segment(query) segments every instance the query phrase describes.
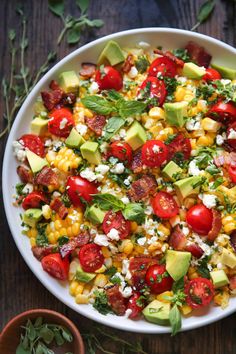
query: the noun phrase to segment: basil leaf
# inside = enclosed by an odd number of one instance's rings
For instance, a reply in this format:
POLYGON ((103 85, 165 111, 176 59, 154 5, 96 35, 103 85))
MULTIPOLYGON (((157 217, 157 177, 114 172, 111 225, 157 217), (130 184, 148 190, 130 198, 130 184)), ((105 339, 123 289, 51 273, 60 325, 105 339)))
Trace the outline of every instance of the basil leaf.
POLYGON ((107 115, 115 111, 115 109, 113 103, 97 95, 90 95, 92 96, 87 96, 81 99, 81 101, 84 105, 86 108, 90 109, 96 113, 104 115, 107 115))
POLYGON ((150 64, 146 56, 140 56, 136 62, 135 60, 135 65, 138 71, 138 72, 143 73, 145 72, 150 64))
POLYGON ((89 0, 76 0, 76 4, 79 8, 82 14, 83 14, 88 10, 89 4, 89 0))
POLYGON ((74 44, 79 42, 81 34, 80 27, 78 26, 74 26, 70 29, 69 30, 67 34, 67 43, 70 44, 74 44))
POLYGON ((145 220, 145 215, 144 210, 141 204, 137 203, 130 203, 126 205, 124 210, 122 212, 126 220, 136 221, 138 224, 142 224, 145 220))
POLYGON ((105 194, 97 194, 93 195, 93 202, 99 206, 102 210, 112 210, 115 212, 122 210, 125 208, 125 204, 119 199, 111 194, 107 193, 103 193, 105 194))
POLYGON ((181 278, 173 283, 172 290, 175 294, 176 293, 179 291, 183 291, 184 287, 184 277, 181 278))
POLYGON ((181 328, 182 321, 180 312, 177 305, 174 305, 170 311, 169 318, 172 330, 172 336, 174 336, 181 328))
POLYGON ((110 140, 110 138, 118 132, 121 127, 125 124, 125 120, 123 118, 119 117, 111 117, 108 121, 104 128, 104 133, 103 140, 108 141, 106 140, 110 140))
POLYGON ((64 0, 48 0, 48 6, 51 12, 55 14, 55 15, 60 17, 63 16, 64 10, 64 0))
POLYGON ((146 103, 140 101, 130 100, 127 101, 123 99, 117 102, 117 105, 118 111, 121 116, 121 117, 126 118, 130 116, 142 113, 146 107, 146 103))

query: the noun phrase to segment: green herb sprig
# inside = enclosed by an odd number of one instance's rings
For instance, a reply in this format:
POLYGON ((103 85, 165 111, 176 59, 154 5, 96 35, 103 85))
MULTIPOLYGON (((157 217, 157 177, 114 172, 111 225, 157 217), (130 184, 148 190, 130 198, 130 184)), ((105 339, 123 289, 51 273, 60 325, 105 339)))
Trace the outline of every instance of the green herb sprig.
POLYGON ((205 2, 201 5, 201 6, 198 13, 197 18, 197 22, 191 29, 191 31, 195 31, 198 27, 201 24, 207 20, 213 11, 215 7, 216 3, 216 0, 209 0, 205 2))

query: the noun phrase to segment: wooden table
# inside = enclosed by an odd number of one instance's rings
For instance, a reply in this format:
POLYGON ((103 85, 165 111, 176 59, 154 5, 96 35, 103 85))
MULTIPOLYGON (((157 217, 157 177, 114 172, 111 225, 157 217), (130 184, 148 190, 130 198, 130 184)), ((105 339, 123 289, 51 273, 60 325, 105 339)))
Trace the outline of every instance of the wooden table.
MULTIPOLYGON (((10 233, 2 206, 0 211, 1 215, 0 220, 1 239, 0 248, 0 329, 13 316, 27 309, 43 307, 53 309, 66 314, 70 318, 74 320, 82 331, 92 328, 95 323, 79 315, 65 306, 49 293, 36 278, 26 265, 16 247, 10 233)), ((92 18, 98 17, 104 20, 105 24, 102 28, 92 33, 85 33, 81 39, 81 45, 99 37, 122 30, 141 27, 172 27, 190 29, 196 21, 196 13, 202 1, 196 0, 152 0, 148 1, 142 0, 92 0, 89 13, 92 18)), ((190 352, 194 354, 204 353, 213 354, 231 354, 236 353, 236 313, 223 320, 203 328, 182 333, 173 338, 168 335, 135 335, 119 331, 115 331, 122 338, 128 340, 141 340, 144 349, 150 354, 186 354, 190 352)), ((30 71, 34 70, 39 67, 45 59, 49 51, 54 49, 56 45, 55 41, 62 26, 60 19, 49 13, 46 0, 23 0, 23 7, 28 18, 28 34, 30 46, 26 58, 30 71)), ((209 35, 224 41, 231 45, 236 46, 236 2, 228 0, 229 1, 219 1, 213 16, 204 24, 199 27, 199 32, 209 35)), ((1 77, 9 72, 9 50, 7 38, 8 29, 15 27, 19 30, 19 17, 15 11, 17 0, 0 0, 0 39, 1 77)), ((57 61, 77 47, 69 47, 64 40, 58 50, 57 61)), ((73 0, 68 0, 66 4, 68 11, 78 13, 73 0)), ((112 347, 112 343, 108 344, 109 349, 115 353, 120 353, 119 349, 112 347)), ((1 158, 3 156, 5 140, 1 139, 1 158)), ((3 101, 1 100, 0 112, 2 118, 3 106, 3 101)), ((107 327, 108 333, 114 332, 107 327)), ((0 123, 3 127, 3 118, 0 123)))

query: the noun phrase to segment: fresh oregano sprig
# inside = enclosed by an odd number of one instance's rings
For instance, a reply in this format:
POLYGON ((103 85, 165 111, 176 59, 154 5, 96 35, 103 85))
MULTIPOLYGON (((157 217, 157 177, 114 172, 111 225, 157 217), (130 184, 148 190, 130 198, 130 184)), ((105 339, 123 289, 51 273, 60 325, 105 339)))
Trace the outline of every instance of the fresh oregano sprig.
POLYGON ((191 29, 191 31, 195 31, 198 27, 201 24, 207 20, 213 11, 215 7, 216 3, 216 0, 209 0, 205 2, 201 5, 201 6, 198 13, 197 18, 197 22, 191 29))

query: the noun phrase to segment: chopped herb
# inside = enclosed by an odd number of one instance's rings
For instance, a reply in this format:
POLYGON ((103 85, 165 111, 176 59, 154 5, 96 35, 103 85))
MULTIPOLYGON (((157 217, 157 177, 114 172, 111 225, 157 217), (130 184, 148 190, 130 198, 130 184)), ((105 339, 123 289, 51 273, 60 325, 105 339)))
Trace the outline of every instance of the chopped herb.
POLYGON ((58 238, 58 242, 59 246, 61 246, 69 242, 69 237, 67 236, 62 236, 58 238))
POLYGON ((110 306, 109 307, 107 296, 105 291, 101 291, 95 290, 94 292, 95 298, 95 302, 93 303, 93 307, 100 313, 104 315, 106 315, 109 313, 113 313, 113 312, 110 306))
POLYGON ((25 193, 23 193, 23 190, 25 186, 25 184, 21 183, 17 183, 15 187, 17 195, 20 196, 25 195, 25 193))
POLYGON ((61 199, 65 206, 66 207, 68 208, 72 205, 68 195, 66 192, 62 194, 61 199))
POLYGON ((210 274, 209 270, 207 266, 209 261, 211 257, 212 256, 205 256, 204 258, 200 260, 198 265, 197 267, 197 271, 200 275, 201 276, 208 279, 210 278, 210 274))
POLYGON ((179 291, 183 291, 184 287, 184 277, 180 278, 179 280, 174 282, 172 288, 173 292, 176 293, 179 291))
POLYGON ((175 56, 180 59, 184 61, 185 62, 189 62, 190 60, 191 62, 190 57, 186 49, 180 48, 176 48, 178 49, 175 49, 172 51, 175 56))
POLYGON ((165 144, 169 145, 167 144, 169 144, 176 138, 177 134, 172 134, 168 135, 168 136, 166 140, 165 139, 165 144))
POLYGON ((107 141, 111 139, 111 137, 115 135, 125 123, 125 121, 123 118, 119 117, 111 117, 108 121, 103 130, 104 134, 102 137, 103 140, 107 141))
POLYGON ((114 266, 113 266, 109 268, 103 273, 106 275, 110 276, 111 277, 117 272, 117 268, 114 266))
POLYGON ((108 193, 103 193, 105 194, 97 194, 93 195, 93 202, 99 206, 102 210, 112 210, 115 212, 122 210, 125 208, 125 204, 118 198, 113 195, 108 193))
POLYGON ((136 62, 135 60, 135 65, 138 71, 138 72, 143 73, 145 72, 150 64, 146 56, 140 56, 136 62))
POLYGON ((121 284, 121 280, 119 276, 115 275, 114 275, 109 279, 111 283, 112 282, 114 284, 122 285, 121 284))
POLYGON ((223 177, 218 177, 214 182, 211 187, 211 189, 215 189, 221 185, 224 181, 223 177))
POLYGON ((172 336, 173 336, 177 334, 181 328, 182 321, 180 312, 177 305, 175 304, 170 311, 169 318, 171 326, 172 332, 172 336))
POLYGON ((143 223, 145 220, 145 214, 143 206, 139 203, 130 203, 126 205, 123 211, 123 214, 126 220, 136 221, 139 225, 143 223))
POLYGON ((175 78, 165 77, 163 79, 165 83, 167 91, 168 95, 167 93, 166 101, 172 101, 174 97, 173 95, 176 90, 176 89, 178 85, 178 81, 175 78))
POLYGON ((36 245, 39 246, 48 246, 49 244, 49 242, 46 234, 46 230, 47 224, 42 224, 38 223, 37 225, 37 229, 38 233, 36 237, 36 245))

